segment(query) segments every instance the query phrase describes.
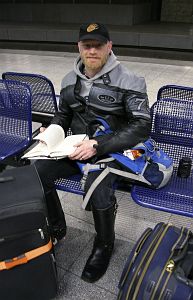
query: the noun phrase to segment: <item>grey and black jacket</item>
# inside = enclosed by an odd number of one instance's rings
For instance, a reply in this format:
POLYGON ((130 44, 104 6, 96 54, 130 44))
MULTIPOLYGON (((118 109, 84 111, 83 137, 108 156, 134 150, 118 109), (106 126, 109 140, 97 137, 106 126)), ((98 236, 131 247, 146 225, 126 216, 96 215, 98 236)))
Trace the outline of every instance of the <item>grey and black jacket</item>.
POLYGON ((89 79, 82 73, 83 65, 79 56, 75 62, 74 70, 67 74, 62 81, 62 85, 59 105, 59 109, 52 121, 52 123, 61 125, 66 132, 70 126, 73 134, 76 134, 88 132, 89 125, 98 118, 102 118, 106 120, 113 132, 112 134, 101 136, 94 138, 98 141, 97 156, 104 155, 113 152, 122 151, 132 147, 138 143, 147 139, 150 132, 151 120, 150 122, 149 108, 145 81, 142 77, 138 77, 131 72, 117 61, 115 56, 112 51, 108 61, 99 73, 94 77, 89 79))

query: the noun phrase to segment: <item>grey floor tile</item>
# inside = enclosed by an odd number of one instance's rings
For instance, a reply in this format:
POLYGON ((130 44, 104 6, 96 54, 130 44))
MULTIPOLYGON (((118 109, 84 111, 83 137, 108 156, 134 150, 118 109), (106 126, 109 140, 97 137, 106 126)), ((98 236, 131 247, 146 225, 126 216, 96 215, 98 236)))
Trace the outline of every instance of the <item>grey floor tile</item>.
POLYGON ((60 190, 59 194, 61 201, 61 203, 65 213, 67 214, 75 217, 91 224, 93 224, 93 220, 91 212, 83 210, 81 206, 82 204, 82 196, 64 192, 62 192, 60 190))
POLYGON ((80 277, 73 275, 75 274, 67 273, 63 278, 60 283, 59 288, 58 295, 55 300, 104 300, 116 300, 117 296, 108 291, 108 289, 104 289, 99 287, 94 284, 90 284, 85 282, 79 278, 80 277))
POLYGON ((57 256, 56 254, 57 270, 57 277, 58 283, 62 280, 64 276, 67 272, 67 271, 62 268, 58 266, 58 262, 57 261, 58 261, 57 256))
POLYGON ((191 230, 193 231, 193 220, 192 218, 178 215, 173 215, 175 214, 171 215, 169 222, 174 225, 180 227, 182 226, 187 227, 191 230))
POLYGON ((125 192, 122 196, 121 200, 119 203, 119 210, 120 210, 127 216, 123 217, 126 218, 132 216, 135 218, 156 222, 160 221, 161 222, 168 222, 169 218, 170 218, 170 214, 165 212, 147 208, 141 206, 135 203, 130 194, 126 193, 125 192))
POLYGON ((168 222, 171 215, 167 213, 145 208, 136 204, 131 198, 131 196, 124 192, 121 199, 118 203, 118 211, 116 221, 116 234, 117 234, 126 239, 136 241, 146 228, 149 227, 153 228, 157 223, 162 222, 168 222))
MULTIPOLYGON (((124 241, 116 238, 115 242, 114 251, 108 268, 106 273, 105 274, 100 280, 95 283, 96 286, 100 287, 109 291, 112 293, 117 294, 118 292, 118 284, 124 265, 129 254, 133 246, 133 242, 124 241)), ((94 239, 94 237, 88 244, 84 251, 75 262, 72 266, 70 270, 73 274, 75 274, 79 277, 80 277, 85 264, 91 252, 94 239)))
MULTIPOLYGON (((89 230, 90 229, 86 228, 88 224, 84 225, 85 226, 81 225, 82 229, 68 226, 67 229, 67 233, 66 237, 55 246, 55 249, 57 266, 66 270, 68 270, 74 262, 75 261, 76 261, 83 251, 91 238, 93 237, 93 233, 89 232, 89 230)), ((75 220, 74 219, 74 227, 78 222, 79 221, 75 220)))

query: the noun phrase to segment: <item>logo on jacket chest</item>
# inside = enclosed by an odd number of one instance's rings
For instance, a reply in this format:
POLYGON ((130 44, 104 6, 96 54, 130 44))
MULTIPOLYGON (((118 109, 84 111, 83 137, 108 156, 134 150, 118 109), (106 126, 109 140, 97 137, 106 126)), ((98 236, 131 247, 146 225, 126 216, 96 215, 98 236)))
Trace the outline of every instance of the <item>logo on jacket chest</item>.
POLYGON ((108 95, 103 94, 98 96, 97 95, 98 100, 104 103, 113 103, 117 100, 113 97, 108 95))

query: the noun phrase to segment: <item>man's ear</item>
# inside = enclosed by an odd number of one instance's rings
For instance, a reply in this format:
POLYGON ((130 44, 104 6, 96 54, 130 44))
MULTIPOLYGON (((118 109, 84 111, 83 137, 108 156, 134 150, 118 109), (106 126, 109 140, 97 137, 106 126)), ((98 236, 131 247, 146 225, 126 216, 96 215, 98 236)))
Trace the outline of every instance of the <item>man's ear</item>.
POLYGON ((110 41, 109 40, 108 45, 109 55, 112 49, 112 41, 110 41))
POLYGON ((78 47, 80 53, 80 42, 78 42, 78 47))

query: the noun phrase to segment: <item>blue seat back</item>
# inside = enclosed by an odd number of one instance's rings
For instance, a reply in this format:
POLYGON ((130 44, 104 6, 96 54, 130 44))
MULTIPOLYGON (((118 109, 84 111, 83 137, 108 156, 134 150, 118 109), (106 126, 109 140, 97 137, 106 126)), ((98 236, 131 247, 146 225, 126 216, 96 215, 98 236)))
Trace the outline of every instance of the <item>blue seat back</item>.
POLYGON ((22 73, 12 72, 6 72, 2 74, 2 78, 7 80, 11 80, 18 81, 26 83, 30 87, 32 96, 32 113, 33 119, 34 121, 38 121, 43 117, 49 116, 53 117, 54 114, 57 110, 57 104, 55 92, 54 87, 52 83, 49 79, 44 76, 37 74, 22 73), (35 116, 37 116, 40 115, 40 118, 35 118, 35 116))
POLYGON ((191 87, 182 86, 172 85, 166 85, 162 87, 161 87, 158 92, 157 97, 157 101, 164 99, 173 99, 178 100, 193 101, 193 88, 191 87))
POLYGON ((178 165, 179 161, 183 156, 187 156, 193 158, 193 101, 178 100, 170 99, 163 99, 156 102, 151 108, 152 124, 151 136, 156 142, 168 155, 172 157, 175 165, 178 165))
POLYGON ((4 80, 0 80, 0 145, 1 143, 0 152, 0 160, 1 160, 20 151, 26 147, 27 147, 32 138, 32 131, 31 108, 31 93, 29 88, 26 84, 14 81, 4 80))

